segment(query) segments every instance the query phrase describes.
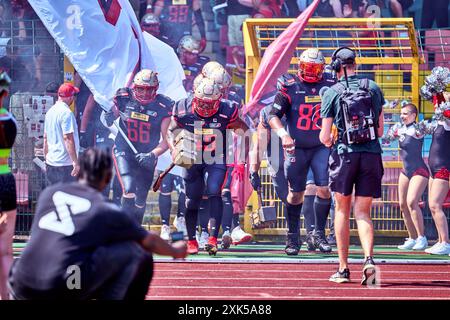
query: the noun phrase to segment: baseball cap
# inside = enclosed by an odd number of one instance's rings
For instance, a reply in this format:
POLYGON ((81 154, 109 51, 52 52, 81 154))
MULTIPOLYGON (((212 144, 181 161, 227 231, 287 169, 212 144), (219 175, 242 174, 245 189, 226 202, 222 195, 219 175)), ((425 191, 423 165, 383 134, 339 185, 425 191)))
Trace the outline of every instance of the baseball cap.
POLYGON ((79 93, 79 88, 75 87, 72 83, 64 83, 59 87, 58 92, 58 96, 63 97, 69 97, 79 93))
POLYGON ((348 48, 344 47, 337 52, 336 57, 337 58, 339 58, 342 62, 344 64, 352 64, 354 63, 356 58, 355 53, 354 51, 348 48))

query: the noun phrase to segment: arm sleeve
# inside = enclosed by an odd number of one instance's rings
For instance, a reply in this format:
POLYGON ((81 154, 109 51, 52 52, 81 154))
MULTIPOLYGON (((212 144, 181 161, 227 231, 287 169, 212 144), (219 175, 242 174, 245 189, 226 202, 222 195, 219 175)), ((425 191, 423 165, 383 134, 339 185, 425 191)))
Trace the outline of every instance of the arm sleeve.
POLYGON ((107 221, 108 227, 108 234, 107 239, 112 242, 119 241, 140 241, 144 239, 147 235, 147 231, 135 222, 131 218, 128 214, 121 210, 113 209, 103 213, 104 217, 103 221, 107 221))
POLYGON ((74 133, 76 129, 76 123, 75 118, 72 112, 66 112, 62 114, 61 123, 62 132, 63 134, 67 134, 74 133))
POLYGON ((291 103, 289 99, 287 94, 279 91, 276 95, 273 103, 268 113, 268 120, 269 122, 272 118, 277 117, 280 119, 285 115, 288 109, 291 105, 291 103))
POLYGON ((194 11, 194 15, 196 23, 199 29, 200 34, 202 38, 206 38, 205 23, 203 19, 201 9, 197 9, 199 10, 194 11))

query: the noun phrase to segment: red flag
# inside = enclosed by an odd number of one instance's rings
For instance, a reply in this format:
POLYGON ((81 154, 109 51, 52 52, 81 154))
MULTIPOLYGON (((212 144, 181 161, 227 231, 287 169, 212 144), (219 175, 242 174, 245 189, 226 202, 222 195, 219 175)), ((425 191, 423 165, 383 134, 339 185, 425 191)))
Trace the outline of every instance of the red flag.
POLYGON ((271 103, 276 92, 276 84, 279 77, 288 70, 290 63, 296 47, 306 25, 321 0, 314 0, 314 2, 293 21, 270 45, 266 50, 262 58, 261 63, 254 80, 249 101, 244 107, 243 114, 249 114, 251 118, 257 117, 261 109, 269 103, 271 103))
MULTIPOLYGON (((232 173, 232 179, 230 189, 232 199, 233 207, 233 213, 245 213, 245 208, 253 190, 249 178, 249 170, 248 165, 238 164, 238 159, 241 159, 241 154, 244 150, 240 147, 242 138, 235 136, 233 137, 234 153, 235 158, 234 161, 234 169, 232 173)), ((245 159, 248 160, 247 155, 246 155, 245 159)))

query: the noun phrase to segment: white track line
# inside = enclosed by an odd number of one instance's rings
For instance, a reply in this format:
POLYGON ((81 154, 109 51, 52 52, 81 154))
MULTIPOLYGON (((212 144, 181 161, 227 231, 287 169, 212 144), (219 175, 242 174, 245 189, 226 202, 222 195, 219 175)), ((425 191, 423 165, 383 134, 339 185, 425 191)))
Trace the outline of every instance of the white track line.
MULTIPOLYGON (((260 296, 234 296, 231 298, 227 296, 160 296, 153 296, 147 295, 146 298, 150 300, 172 300, 176 299, 185 300, 247 300, 251 299, 258 300, 265 300, 265 298, 271 300, 302 300, 306 299, 310 300, 314 299, 315 300, 406 300, 449 300, 450 298, 426 297, 421 296, 419 297, 391 297, 387 296, 373 297, 340 297, 306 296, 272 296, 271 298, 260 296)), ((260 302, 261 305, 265 303, 260 302)))
MULTIPOLYGON (((186 272, 186 274, 194 272, 199 272, 203 273, 208 272, 218 272, 216 273, 225 272, 252 272, 259 273, 263 272, 268 273, 329 273, 333 271, 331 270, 289 270, 250 270, 252 269, 246 270, 227 269, 213 270, 203 270, 181 269, 160 269, 156 268, 155 273, 168 272, 186 272)), ((387 273, 400 274, 404 273, 409 274, 427 273, 432 274, 446 274, 450 276, 450 272, 436 271, 426 271, 422 270, 414 271, 405 271, 385 270, 381 269, 382 273, 387 273)))
MULTIPOLYGON (((323 287, 315 286, 317 287, 296 287, 288 287, 284 286, 282 287, 272 286, 268 287, 258 286, 173 286, 175 285, 165 286, 151 285, 151 288, 170 289, 172 290, 177 289, 208 289, 206 290, 215 289, 247 289, 270 290, 322 290, 326 291, 331 290, 348 290, 352 291, 359 290, 364 290, 364 287, 347 287, 343 285, 336 287, 331 286, 323 287)), ((435 289, 441 291, 450 291, 450 287, 446 288, 409 288, 411 287, 405 288, 382 287, 380 288, 374 288, 373 290, 403 291, 429 291, 435 289)), ((358 283, 355 280, 354 283, 358 283)), ((449 297, 450 300, 450 294, 449 297)))
MULTIPOLYGON (((300 259, 277 258, 187 258, 174 260, 173 258, 155 257, 154 261, 164 263, 206 263, 226 263, 255 264, 253 263, 263 264, 267 263, 274 264, 335 264, 339 262, 338 258, 316 259, 306 259, 298 258, 300 259)), ((435 259, 431 260, 409 259, 376 259, 375 255, 375 261, 379 264, 446 264, 450 264, 450 260, 439 260, 435 259)), ((364 263, 364 259, 354 259, 352 258, 347 260, 350 263, 364 263)))
MULTIPOLYGON (((186 281, 195 280, 236 280, 236 277, 214 277, 207 277, 209 278, 201 277, 160 277, 162 278, 154 277, 151 281, 157 280, 161 280, 165 281, 170 280, 188 280, 186 281)), ((449 282, 449 289, 450 287, 450 276, 448 280, 421 279, 415 278, 414 279, 392 278, 386 279, 385 277, 382 282, 390 281, 397 282, 405 282, 409 283, 414 282, 424 282, 424 284, 428 284, 433 281, 445 281, 449 282)), ((264 278, 263 281, 306 281, 304 282, 313 281, 329 281, 325 278, 305 278, 301 279, 297 278, 264 278)), ((239 276, 239 280, 262 280, 261 277, 243 278, 239 276)))

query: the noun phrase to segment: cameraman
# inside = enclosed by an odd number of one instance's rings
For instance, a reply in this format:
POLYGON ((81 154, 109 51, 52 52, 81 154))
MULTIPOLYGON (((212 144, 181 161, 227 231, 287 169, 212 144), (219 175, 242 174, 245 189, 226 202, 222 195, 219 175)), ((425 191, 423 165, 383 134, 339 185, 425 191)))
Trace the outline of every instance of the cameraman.
POLYGON ((375 82, 365 79, 359 80, 355 73, 357 68, 356 63, 356 54, 351 48, 341 47, 333 53, 331 66, 336 73, 339 82, 326 91, 322 98, 321 115, 323 119, 320 135, 320 140, 325 146, 330 147, 335 143, 333 150, 329 158, 329 184, 331 189, 335 194, 336 205, 335 212, 335 228, 339 259, 339 270, 330 277, 330 281, 338 283, 350 282, 350 273, 348 266, 349 232, 349 222, 353 189, 355 193, 354 216, 357 223, 359 236, 365 257, 362 284, 372 283, 375 275, 375 265, 373 259, 373 227, 370 214, 372 199, 381 197, 381 180, 384 172, 381 155, 382 151, 378 138, 383 135, 383 110, 384 98, 382 92, 375 82), (337 142, 331 131, 334 122, 338 130, 337 142), (341 105, 345 97, 348 107, 344 109, 341 105), (350 124, 346 122, 345 118, 354 120, 350 124), (352 110, 352 115, 348 116, 348 110, 352 110), (354 121, 356 114, 359 120, 354 121), (365 95, 366 99, 361 99, 365 95))

